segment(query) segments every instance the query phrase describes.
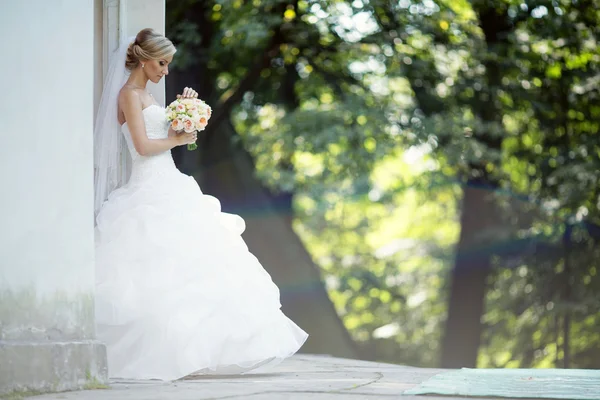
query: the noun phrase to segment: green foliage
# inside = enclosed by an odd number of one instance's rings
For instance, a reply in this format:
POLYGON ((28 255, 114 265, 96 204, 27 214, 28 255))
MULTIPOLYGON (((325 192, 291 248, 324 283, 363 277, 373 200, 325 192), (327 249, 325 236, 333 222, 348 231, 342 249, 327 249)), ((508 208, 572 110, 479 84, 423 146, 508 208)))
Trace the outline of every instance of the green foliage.
POLYGON ((298 211, 296 229, 310 250, 313 257, 322 268, 330 295, 345 324, 368 356, 384 361, 435 366, 440 332, 439 327, 445 312, 445 272, 448 268, 449 252, 458 232, 457 220, 447 218, 448 211, 454 212, 457 191, 456 184, 440 188, 433 199, 412 188, 411 181, 419 178, 419 171, 415 172, 403 154, 396 153, 381 160, 369 176, 373 188, 367 193, 349 198, 330 189, 320 204, 307 194, 299 195, 297 199, 298 211), (406 181, 402 187, 397 186, 401 181, 406 181))
POLYGON ((369 358, 434 367, 446 308, 447 280, 460 227, 458 220, 461 182, 474 178, 493 183, 504 218, 495 271, 489 282, 479 365, 515 367, 564 365, 566 350, 571 366, 598 367, 600 320, 598 313, 598 238, 600 182, 599 99, 600 54, 597 43, 600 15, 590 0, 501 0, 403 0, 392 2, 385 0, 251 0, 167 0, 167 31, 177 44, 176 69, 194 71, 201 87, 200 96, 225 111, 239 134, 235 139, 253 155, 258 176, 274 192, 294 193, 295 228, 322 271, 330 295, 344 323, 369 358))

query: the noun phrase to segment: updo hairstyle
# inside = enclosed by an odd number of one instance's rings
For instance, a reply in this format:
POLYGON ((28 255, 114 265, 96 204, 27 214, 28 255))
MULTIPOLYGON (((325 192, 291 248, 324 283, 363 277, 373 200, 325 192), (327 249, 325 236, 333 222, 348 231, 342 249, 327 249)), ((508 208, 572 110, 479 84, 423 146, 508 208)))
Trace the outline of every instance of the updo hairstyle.
POLYGON ((125 65, 128 70, 132 70, 138 67, 138 66, 142 60, 155 60, 170 57, 177 51, 170 40, 163 35, 150 28, 147 28, 142 30, 138 33, 134 42, 130 44, 127 53, 126 61, 125 65))

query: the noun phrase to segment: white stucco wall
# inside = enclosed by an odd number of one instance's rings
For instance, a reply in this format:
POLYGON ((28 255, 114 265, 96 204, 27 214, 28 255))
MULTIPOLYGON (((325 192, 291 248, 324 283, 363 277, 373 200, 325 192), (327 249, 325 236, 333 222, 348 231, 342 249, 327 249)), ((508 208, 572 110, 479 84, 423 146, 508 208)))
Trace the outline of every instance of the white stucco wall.
MULTIPOLYGON (((100 96, 104 74, 103 65, 109 58, 107 37, 134 34, 142 27, 150 26, 164 33, 165 0, 66 0, 54 1, 32 0, 0 1, 0 34, 4 39, 0 46, 5 59, 0 65, 0 188, 0 395, 16 390, 73 390, 87 383, 102 383, 107 379, 105 349, 94 337, 93 120, 100 96), (107 13, 111 5, 117 7, 117 13, 107 13)), ((164 82, 151 89, 156 98, 164 102, 164 82)))
MULTIPOLYGON (((31 338, 48 338, 47 331, 52 330, 54 337, 88 337, 93 334, 94 233, 93 228, 93 120, 101 92, 105 65, 119 38, 134 35, 142 28, 149 26, 164 33, 165 0, 66 0, 58 1, 21 0, 3 4, 0 8, 0 34, 6 39, 1 46, 8 60, 0 64, 0 131, 3 141, 0 151, 0 313, 0 339, 18 339, 25 330, 31 338)), ((164 105, 164 82, 149 87, 156 99, 164 105)))
POLYGON ((79 0, 47 1, 31 0, 4 2, 0 8, 0 37, 4 38, 1 47, 6 60, 0 64, 0 112, 2 144, 0 152, 0 287, 0 339, 18 339, 26 331, 29 338, 60 338, 69 337, 86 338, 93 334, 93 302, 94 260, 92 148, 94 71, 93 56, 93 1, 79 0))

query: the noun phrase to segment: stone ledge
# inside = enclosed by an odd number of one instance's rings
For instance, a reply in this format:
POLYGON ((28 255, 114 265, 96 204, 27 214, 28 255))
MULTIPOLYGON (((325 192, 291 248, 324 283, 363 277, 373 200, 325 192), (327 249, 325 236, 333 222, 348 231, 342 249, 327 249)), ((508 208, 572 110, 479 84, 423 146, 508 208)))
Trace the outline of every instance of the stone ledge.
POLYGON ((33 342, 19 341, 0 341, 0 395, 15 392, 54 392, 81 389, 108 384, 105 344, 95 341, 33 342))

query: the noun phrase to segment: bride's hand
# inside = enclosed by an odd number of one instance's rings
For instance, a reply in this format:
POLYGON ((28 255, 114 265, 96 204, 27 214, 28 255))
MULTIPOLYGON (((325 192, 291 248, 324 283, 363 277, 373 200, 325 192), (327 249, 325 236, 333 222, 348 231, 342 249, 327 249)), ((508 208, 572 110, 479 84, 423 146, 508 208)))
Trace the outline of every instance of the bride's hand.
POLYGON ((192 144, 196 142, 197 138, 197 131, 196 131, 189 133, 183 132, 176 135, 179 145, 183 145, 192 144))
POLYGON ((177 131, 173 130, 173 128, 169 126, 168 135, 169 138, 173 138, 178 136, 180 133, 184 132, 183 130, 177 131))
POLYGON ((168 132, 168 137, 176 140, 178 146, 188 144, 195 143, 197 136, 197 131, 192 132, 187 134, 184 130, 179 131, 175 131, 170 126, 168 132))
POLYGON ((198 97, 198 93, 194 90, 192 88, 186 87, 185 87, 182 95, 177 95, 177 98, 196 98, 198 97))

